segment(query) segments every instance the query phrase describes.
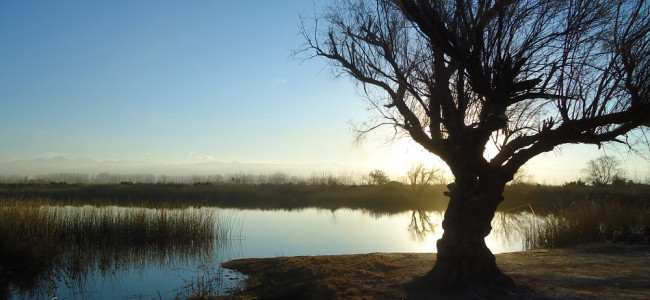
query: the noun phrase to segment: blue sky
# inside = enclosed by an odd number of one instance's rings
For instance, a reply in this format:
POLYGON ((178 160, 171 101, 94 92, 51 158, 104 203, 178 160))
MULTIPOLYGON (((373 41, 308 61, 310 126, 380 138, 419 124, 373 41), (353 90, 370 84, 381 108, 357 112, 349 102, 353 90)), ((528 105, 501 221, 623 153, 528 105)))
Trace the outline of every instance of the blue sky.
MULTIPOLYGON (((379 133, 360 145, 354 145, 350 122, 363 122, 372 114, 354 86, 348 79, 333 79, 323 60, 300 61, 290 57, 291 51, 300 47, 302 41, 298 34, 299 12, 309 17, 325 2, 294 1, 4 1, 0 3, 0 156, 0 173, 22 173, 19 162, 64 158, 68 165, 59 164, 60 171, 43 164, 43 172, 71 172, 87 170, 78 166, 87 163, 120 161, 123 165, 133 162, 133 172, 139 172, 136 161, 169 166, 165 172, 173 172, 173 166, 211 162, 232 162, 279 165, 302 165, 306 170, 326 166, 333 170, 366 172, 378 167, 396 175, 405 173, 411 163, 420 161, 432 166, 438 161, 405 141, 387 144, 379 133)), ((576 178, 587 160, 599 156, 593 147, 568 147, 559 155, 551 154, 535 160, 531 168, 540 182, 576 178)), ((646 161, 635 159, 632 164, 638 177, 644 179, 649 168, 646 161)))

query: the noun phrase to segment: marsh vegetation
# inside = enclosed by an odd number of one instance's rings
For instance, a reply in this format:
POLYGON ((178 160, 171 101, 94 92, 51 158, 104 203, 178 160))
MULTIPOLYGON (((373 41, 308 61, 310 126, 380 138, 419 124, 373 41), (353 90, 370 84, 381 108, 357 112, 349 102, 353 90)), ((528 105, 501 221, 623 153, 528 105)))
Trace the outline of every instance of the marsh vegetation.
POLYGON ((650 224, 650 186, 637 184, 623 187, 609 186, 568 186, 556 187, 525 185, 512 186, 506 189, 504 195, 505 199, 499 210, 511 213, 526 211, 534 214, 537 218, 531 218, 530 214, 511 214, 509 228, 513 228, 525 233, 525 249, 566 247, 586 243, 611 241, 614 230, 620 230, 623 236, 630 240, 641 231, 643 227, 650 224))
POLYGON ((212 210, 190 208, 180 209, 156 209, 110 206, 51 206, 46 202, 3 199, 0 208, 0 290, 5 298, 11 293, 25 294, 34 297, 53 291, 57 286, 79 287, 91 273, 96 272, 104 275, 148 265, 167 266, 181 258, 210 257, 216 248, 229 241, 232 220, 227 216, 218 215, 212 210))
POLYGON ((373 211, 391 213, 413 210, 445 210, 448 199, 442 193, 447 188, 443 185, 431 185, 417 191, 406 185, 398 183, 392 183, 377 185, 308 184, 222 184, 208 182, 192 184, 64 184, 60 183, 46 184, 0 184, 0 198, 9 198, 27 202, 37 199, 39 203, 55 205, 94 205, 98 206, 113 205, 158 208, 213 207, 251 209, 296 209, 313 207, 327 209, 349 208, 354 209, 368 209, 373 211))

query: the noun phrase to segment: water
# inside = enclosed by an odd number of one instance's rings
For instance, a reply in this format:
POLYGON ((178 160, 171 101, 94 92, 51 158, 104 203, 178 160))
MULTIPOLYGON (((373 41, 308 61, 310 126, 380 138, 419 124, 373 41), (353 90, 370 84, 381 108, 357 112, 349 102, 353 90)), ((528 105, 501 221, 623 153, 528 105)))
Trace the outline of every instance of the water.
MULTIPOLYGON (((245 218, 242 234, 247 239, 240 242, 242 257, 267 257, 284 256, 352 254, 378 252, 436 252, 436 242, 442 235, 441 223, 443 216, 442 212, 427 212, 431 225, 422 235, 416 234, 415 230, 408 230, 414 225, 413 217, 419 218, 418 212, 413 212, 385 215, 375 215, 358 210, 338 210, 333 212, 328 210, 308 209, 299 211, 241 211, 240 214, 245 218)), ((487 246, 495 253, 522 251, 521 235, 499 233, 500 227, 496 224, 494 233, 486 238, 487 246)), ((417 223, 419 228, 424 224, 417 223)))
MULTIPOLYGON (((327 255, 381 252, 436 252, 435 242, 442 236, 441 222, 443 214, 439 212, 412 212, 396 214, 375 214, 359 210, 336 210, 308 209, 288 211, 271 211, 204 208, 201 210, 213 210, 221 227, 227 226, 227 239, 217 239, 203 251, 184 252, 180 249, 141 252, 141 255, 129 255, 108 263, 118 265, 113 267, 91 267, 80 275, 59 271, 51 289, 43 294, 13 294, 12 299, 34 298, 51 299, 55 296, 61 299, 168 299, 189 294, 197 281, 216 279, 210 283, 221 293, 237 285, 237 280, 230 279, 243 276, 220 268, 220 263, 228 260, 242 258, 311 255, 327 255)), ((487 245, 495 253, 518 251, 524 250, 521 233, 506 230, 510 218, 503 218, 498 215, 493 223, 493 233, 486 238, 487 245)))

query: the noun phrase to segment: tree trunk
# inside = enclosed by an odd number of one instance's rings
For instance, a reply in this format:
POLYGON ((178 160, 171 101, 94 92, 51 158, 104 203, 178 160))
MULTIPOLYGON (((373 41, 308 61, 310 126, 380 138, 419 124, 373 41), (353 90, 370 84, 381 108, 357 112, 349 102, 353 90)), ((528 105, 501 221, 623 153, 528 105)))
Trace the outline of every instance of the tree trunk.
POLYGON ((493 180, 475 180, 458 181, 450 186, 450 200, 442 226, 444 230, 443 236, 437 243, 437 258, 434 268, 424 276, 415 280, 409 292, 409 299, 420 299, 452 294, 461 291, 467 293, 481 295, 493 295, 503 293, 507 294, 515 291, 516 287, 513 281, 497 267, 495 257, 487 247, 484 240, 491 230, 491 223, 497 207, 503 199, 502 194, 506 183, 493 180))

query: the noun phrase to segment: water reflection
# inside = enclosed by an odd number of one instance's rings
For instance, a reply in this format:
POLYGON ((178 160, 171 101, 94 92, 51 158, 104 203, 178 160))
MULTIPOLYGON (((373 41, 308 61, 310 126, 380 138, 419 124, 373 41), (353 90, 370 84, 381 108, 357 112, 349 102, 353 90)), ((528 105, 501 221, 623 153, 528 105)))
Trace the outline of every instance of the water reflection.
POLYGON ((501 244, 503 248, 509 250, 501 252, 510 252, 526 250, 531 248, 528 242, 528 229, 532 226, 544 226, 543 219, 540 218, 531 213, 526 212, 514 213, 509 213, 497 212, 492 221, 492 230, 490 234, 486 239, 486 244, 496 240, 501 244))
MULTIPOLYGON (((492 223, 492 231, 486 238, 486 245, 495 253, 499 253, 519 251, 530 249, 534 246, 531 242, 529 235, 532 227, 544 227, 547 221, 528 213, 496 213, 492 223)), ((443 231, 442 226, 442 222, 444 218, 444 212, 438 211, 423 211, 415 210, 410 213, 410 222, 408 226, 408 231, 413 241, 423 242, 429 240, 433 240, 433 245, 441 236, 443 231)), ((434 246, 433 252, 437 251, 434 246)))
POLYGON ((436 230, 442 230, 441 228, 442 212, 437 211, 435 212, 428 212, 420 210, 415 210, 411 212, 411 219, 410 223, 408 227, 408 231, 413 239, 420 241, 424 241, 428 235, 436 234, 436 230), (434 216, 433 221, 431 216, 434 216))

